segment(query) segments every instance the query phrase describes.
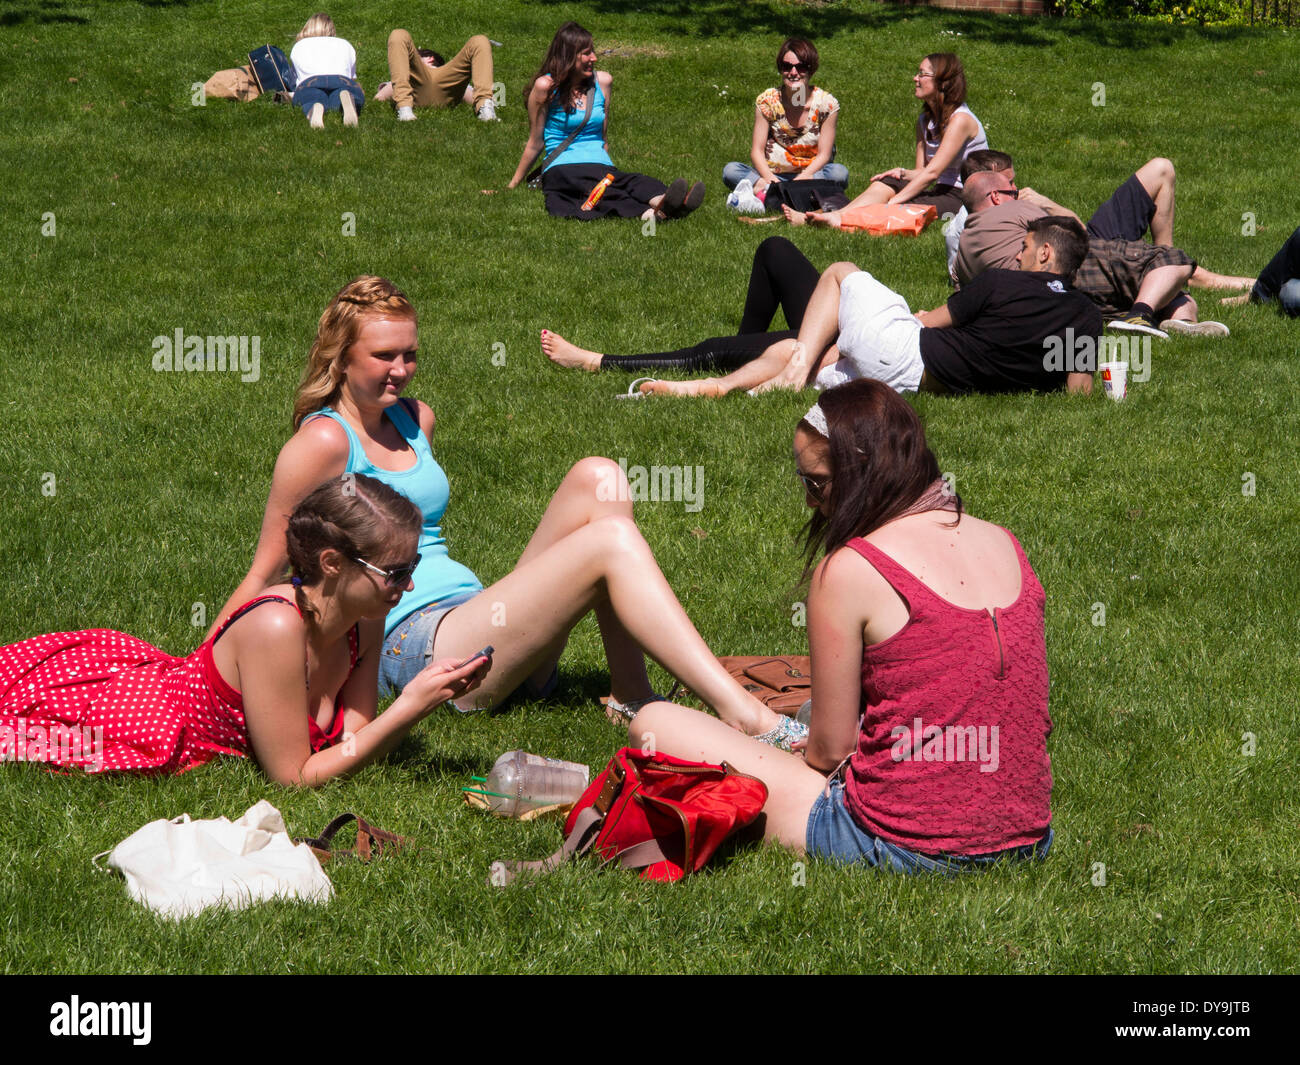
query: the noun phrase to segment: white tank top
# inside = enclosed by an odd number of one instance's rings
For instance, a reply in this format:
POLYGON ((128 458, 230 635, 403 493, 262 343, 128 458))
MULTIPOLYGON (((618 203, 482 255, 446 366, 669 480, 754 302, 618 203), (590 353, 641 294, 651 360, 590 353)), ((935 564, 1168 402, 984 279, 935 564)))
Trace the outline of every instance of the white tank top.
MULTIPOLYGON (((982 124, 969 108, 964 103, 953 112, 953 116, 962 112, 976 121, 977 133, 966 144, 954 163, 937 178, 937 183, 961 187, 960 166, 967 156, 976 151, 985 150, 989 147, 982 124)), ((924 158, 927 163, 932 159, 938 148, 941 138, 933 126, 926 112, 922 112, 922 136, 924 147, 924 158)))

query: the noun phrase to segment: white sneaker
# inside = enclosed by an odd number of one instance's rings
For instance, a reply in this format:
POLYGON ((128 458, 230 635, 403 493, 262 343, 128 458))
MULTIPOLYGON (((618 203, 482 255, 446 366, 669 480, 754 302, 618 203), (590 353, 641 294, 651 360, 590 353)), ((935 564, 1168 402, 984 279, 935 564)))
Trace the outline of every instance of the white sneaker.
POLYGON ((356 127, 358 123, 358 118, 354 99, 350 93, 346 92, 340 94, 340 101, 343 117, 343 123, 345 127, 356 127))
POLYGON ((499 121, 495 109, 494 101, 491 99, 486 99, 479 106, 476 113, 479 120, 485 122, 490 122, 499 121))
POLYGON ((413 106, 406 106, 397 108, 396 116, 398 121, 407 122, 416 120, 416 116, 413 110, 413 106))
POLYGON ((320 102, 312 106, 308 117, 311 128, 316 129, 323 129, 324 107, 320 102))
POLYGON ((1211 321, 1189 322, 1182 320, 1171 319, 1161 323, 1161 328, 1169 333, 1181 335, 1209 337, 1222 337, 1230 335, 1228 327, 1222 323, 1211 321))

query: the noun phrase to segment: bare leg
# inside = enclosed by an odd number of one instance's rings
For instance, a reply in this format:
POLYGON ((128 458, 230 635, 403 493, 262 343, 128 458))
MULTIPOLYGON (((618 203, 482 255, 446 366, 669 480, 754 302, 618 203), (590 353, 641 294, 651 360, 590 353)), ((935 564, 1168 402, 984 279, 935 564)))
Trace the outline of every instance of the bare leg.
POLYGON ((1193 323, 1197 322, 1198 306, 1195 300, 1189 294, 1181 293, 1163 307, 1157 308, 1157 320, 1161 322, 1172 321, 1179 321, 1193 323))
POLYGON ((1190 286, 1197 287, 1246 291, 1252 288, 1255 280, 1253 277, 1244 277, 1219 274, 1208 270, 1198 264, 1188 282, 1190 286))
POLYGON ((783 204, 782 209, 786 219, 791 225, 800 225, 807 224, 818 227, 841 229, 841 216, 839 211, 823 212, 816 211, 802 212, 795 211, 788 205, 783 204))
POLYGON ((831 265, 823 272, 806 308, 797 339, 784 367, 778 375, 762 384, 760 391, 783 388, 803 389, 813 373, 838 337, 839 321, 840 288, 843 279, 859 270, 854 263, 840 262, 831 265))
POLYGON ((1143 277, 1134 303, 1143 303, 1155 309, 1161 308, 1172 301, 1187 282, 1192 273, 1191 266, 1169 265, 1151 270, 1143 277))
POLYGON ((548 330, 543 330, 541 334, 541 346, 544 353, 551 361, 564 368, 582 369, 592 373, 598 371, 603 354, 579 348, 559 335, 548 330))
POLYGON ((751 390, 766 385, 787 367, 796 342, 791 340, 781 340, 771 345, 756 359, 742 366, 724 377, 690 381, 670 382, 666 381, 650 382, 641 386, 641 390, 649 394, 687 396, 721 396, 737 390, 751 390))
POLYGON ((618 489, 607 460, 584 460, 570 475, 576 485, 586 480, 589 503, 585 507, 578 492, 557 495, 515 570, 445 617, 435 639, 434 659, 463 658, 489 642, 497 647, 491 671, 481 688, 471 696, 477 706, 500 700, 527 676, 548 672, 574 625, 589 611, 596 608, 609 659, 613 695, 624 703, 650 695, 641 649, 653 656, 716 711, 731 727, 753 734, 775 727, 779 718, 737 685, 706 646, 673 593, 631 517, 613 515, 592 520, 566 534, 562 531, 585 511, 609 501, 600 498, 618 489))
POLYGON ((802 853, 805 849, 807 823, 812 806, 826 784, 826 777, 807 766, 802 757, 781 751, 738 734, 721 722, 697 711, 667 703, 653 703, 643 709, 629 726, 629 745, 670 754, 692 761, 725 762, 740 771, 759 778, 770 789, 765 809, 764 837, 802 853))
POLYGON ((1170 159, 1155 156, 1136 172, 1136 176, 1155 204, 1155 213, 1149 225, 1153 244, 1173 246, 1174 217, 1175 213, 1175 189, 1176 175, 1174 165, 1170 159))

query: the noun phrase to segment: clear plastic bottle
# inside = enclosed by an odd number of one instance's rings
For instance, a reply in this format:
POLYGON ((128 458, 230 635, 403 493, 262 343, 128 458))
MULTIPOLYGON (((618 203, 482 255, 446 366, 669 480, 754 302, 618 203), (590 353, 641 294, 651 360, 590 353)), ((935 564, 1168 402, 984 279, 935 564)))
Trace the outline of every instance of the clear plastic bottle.
POLYGON ((571 802, 579 798, 588 785, 590 773, 588 766, 535 755, 519 749, 500 755, 487 777, 484 791, 494 794, 488 796, 489 809, 498 816, 519 817, 535 808, 571 802))

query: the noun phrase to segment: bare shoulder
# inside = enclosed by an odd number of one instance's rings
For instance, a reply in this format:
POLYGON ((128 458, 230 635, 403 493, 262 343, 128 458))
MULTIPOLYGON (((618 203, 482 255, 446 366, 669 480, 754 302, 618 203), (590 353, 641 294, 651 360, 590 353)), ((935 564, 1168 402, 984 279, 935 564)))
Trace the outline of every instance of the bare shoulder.
POLYGON ((305 420, 285 445, 284 451, 291 449, 304 452, 323 452, 322 457, 328 460, 337 459, 343 462, 347 459, 350 444, 346 429, 333 418, 326 416, 316 416, 305 420))
POLYGON ((870 562, 852 547, 843 546, 831 553, 818 564, 812 576, 811 589, 815 594, 825 595, 830 594, 846 600, 868 598, 889 589, 889 584, 870 562))
POLYGON ((281 595, 283 601, 269 600, 238 619, 231 627, 231 635, 236 637, 240 646, 262 653, 276 654, 282 651, 296 651, 305 645, 306 624, 290 599, 292 590, 284 587, 269 588, 266 594, 281 595))
POLYGON ((543 102, 548 98, 554 87, 554 80, 552 76, 548 74, 543 74, 534 81, 530 98, 543 102))
POLYGON ((596 73, 597 80, 602 90, 608 91, 612 85, 612 76, 609 72, 597 70, 596 73))

